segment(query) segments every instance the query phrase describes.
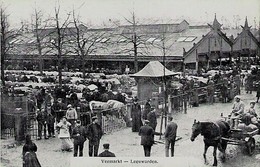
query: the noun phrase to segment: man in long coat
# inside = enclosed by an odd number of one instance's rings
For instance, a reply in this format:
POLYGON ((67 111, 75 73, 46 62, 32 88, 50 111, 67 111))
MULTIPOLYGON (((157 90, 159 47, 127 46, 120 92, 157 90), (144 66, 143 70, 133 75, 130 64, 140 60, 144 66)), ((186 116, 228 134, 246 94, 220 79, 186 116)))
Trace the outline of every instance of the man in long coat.
POLYGON ((169 149, 171 146, 171 155, 173 158, 174 154, 174 150, 175 142, 177 131, 177 127, 178 127, 176 123, 172 121, 174 119, 170 116, 169 115, 168 120, 169 121, 166 127, 165 134, 165 151, 166 157, 169 157, 169 149))
POLYGON ((143 146, 145 157, 150 157, 151 149, 151 148, 154 143, 154 133, 155 133, 152 127, 150 125, 149 127, 149 122, 150 121, 146 120, 144 121, 145 125, 140 128, 139 132, 139 136, 141 136, 141 145, 143 145, 143 146))
POLYGON ((136 98, 135 97, 134 102, 132 106, 131 116, 132 120, 132 132, 139 132, 140 127, 142 126, 141 115, 141 108, 137 101, 139 100, 136 98))
POLYGON ((101 138, 103 134, 101 126, 98 124, 98 120, 96 116, 95 115, 92 119, 92 123, 87 127, 87 137, 89 140, 89 156, 92 157, 93 155, 93 148, 94 150, 94 157, 97 157, 98 156, 98 152, 100 141, 101 138))
POLYGON ((84 143, 86 140, 86 131, 85 127, 81 126, 81 121, 79 120, 76 121, 76 126, 72 131, 72 136, 74 140, 74 157, 77 157, 78 153, 79 150, 79 156, 82 157, 83 155, 83 151, 84 143))
POLYGON ((42 138, 42 128, 44 132, 44 138, 47 139, 48 139, 46 132, 47 132, 47 113, 44 108, 41 108, 41 110, 37 110, 37 114, 36 119, 38 123, 38 138, 36 139, 41 140, 42 138))
POLYGON ((148 99, 145 105, 145 106, 142 117, 144 119, 142 120, 147 120, 147 116, 148 114, 151 110, 150 99, 148 99))
POLYGON ((157 117, 155 112, 155 108, 153 106, 151 109, 152 111, 148 113, 147 117, 147 121, 148 119, 150 123, 149 124, 153 129, 155 131, 157 124, 157 117))

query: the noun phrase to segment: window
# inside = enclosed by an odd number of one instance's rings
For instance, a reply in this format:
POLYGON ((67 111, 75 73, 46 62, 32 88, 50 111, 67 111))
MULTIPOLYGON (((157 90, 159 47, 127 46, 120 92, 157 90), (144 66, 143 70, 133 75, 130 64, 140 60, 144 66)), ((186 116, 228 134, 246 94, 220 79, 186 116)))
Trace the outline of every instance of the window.
POLYGON ((127 41, 127 40, 123 38, 118 41, 119 43, 123 43, 127 41))
POLYGON ((103 39, 99 38, 94 41, 99 42, 103 39))
POLYGON ((159 42, 161 42, 161 39, 158 38, 153 41, 154 43, 159 42))
POLYGON ((35 39, 33 39, 27 42, 30 44, 33 43, 37 40, 35 39))
POLYGON ((108 38, 104 38, 99 41, 102 43, 104 43, 108 41, 110 39, 108 38))
POLYGON ((187 42, 191 42, 193 41, 198 37, 194 37, 190 36, 188 37, 183 41, 187 42))
POLYGON ((157 38, 149 38, 147 41, 147 42, 152 43, 153 43, 153 41, 157 38))
POLYGON ((188 37, 181 37, 177 39, 177 42, 184 42, 184 40, 188 37))
POLYGON ((197 37, 193 36, 184 36, 179 38, 178 37, 177 42, 190 42, 194 41, 197 37))
POLYGON ((11 39, 10 44, 12 44, 17 43, 21 41, 20 39, 16 39, 16 38, 12 40, 11 39))

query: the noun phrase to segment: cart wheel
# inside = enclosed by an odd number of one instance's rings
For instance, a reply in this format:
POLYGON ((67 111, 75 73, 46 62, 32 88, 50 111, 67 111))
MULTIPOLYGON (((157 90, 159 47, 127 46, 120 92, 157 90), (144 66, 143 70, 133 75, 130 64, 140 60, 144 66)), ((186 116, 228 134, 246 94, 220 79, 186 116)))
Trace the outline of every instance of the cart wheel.
POLYGON ((256 147, 255 144, 255 139, 252 137, 251 136, 246 144, 247 149, 248 153, 249 156, 250 154, 250 156, 254 154, 255 148, 256 147))

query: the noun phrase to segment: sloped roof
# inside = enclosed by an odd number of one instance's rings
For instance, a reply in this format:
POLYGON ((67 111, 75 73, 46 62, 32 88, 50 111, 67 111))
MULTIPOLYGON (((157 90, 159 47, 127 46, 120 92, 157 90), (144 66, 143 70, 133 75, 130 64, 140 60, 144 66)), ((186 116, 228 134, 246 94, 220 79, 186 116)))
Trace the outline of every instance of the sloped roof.
MULTIPOLYGON (((136 77, 163 77, 164 75, 164 66, 158 61, 150 61, 143 69, 136 73, 132 75, 129 76, 136 77)), ((176 75, 179 74, 171 71, 166 68, 165 69, 165 76, 169 76, 176 75)))
MULTIPOLYGON (((253 33, 255 33, 251 31, 251 25, 249 28, 248 24, 247 17, 246 17, 244 26, 240 26, 242 27, 242 32, 238 34, 234 41, 234 44, 236 44, 240 38, 244 38, 242 36, 242 34, 245 34, 249 36, 255 43, 258 47, 260 47, 260 43, 258 41, 256 35, 255 37, 253 33)), ((242 47, 243 46, 238 45, 241 47, 242 47)), ((241 49, 243 48, 239 48, 241 49)))

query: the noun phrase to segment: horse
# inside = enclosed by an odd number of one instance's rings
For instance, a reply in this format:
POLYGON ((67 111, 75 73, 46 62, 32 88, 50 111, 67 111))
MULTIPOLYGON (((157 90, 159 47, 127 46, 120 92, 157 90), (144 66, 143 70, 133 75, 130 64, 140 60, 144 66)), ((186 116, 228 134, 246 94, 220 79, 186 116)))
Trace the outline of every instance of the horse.
POLYGON ((213 166, 217 166, 217 160, 216 155, 217 149, 218 147, 219 151, 223 153, 222 157, 221 157, 224 162, 225 158, 225 151, 227 147, 227 142, 228 141, 220 139, 223 137, 227 137, 229 136, 230 128, 229 124, 226 122, 222 120, 221 120, 214 122, 201 122, 194 120, 194 123, 192 127, 192 134, 190 140, 193 142, 198 135, 201 134, 203 137, 204 135, 204 151, 203 155, 206 165, 207 161, 206 157, 207 149, 211 146, 215 147, 214 148, 213 154, 214 158, 214 161, 213 166))

